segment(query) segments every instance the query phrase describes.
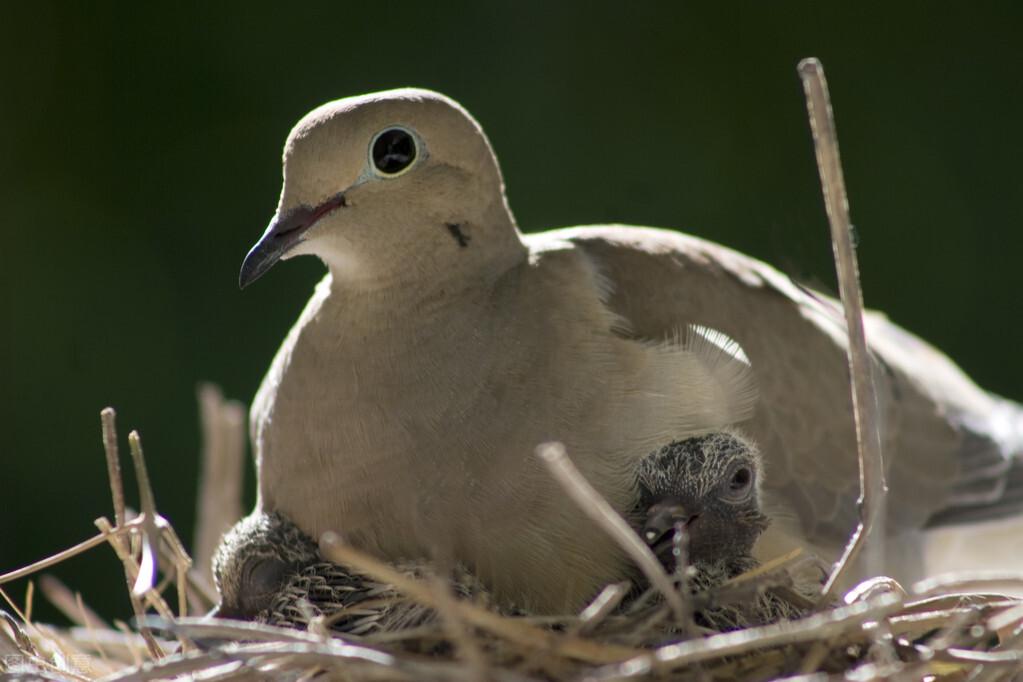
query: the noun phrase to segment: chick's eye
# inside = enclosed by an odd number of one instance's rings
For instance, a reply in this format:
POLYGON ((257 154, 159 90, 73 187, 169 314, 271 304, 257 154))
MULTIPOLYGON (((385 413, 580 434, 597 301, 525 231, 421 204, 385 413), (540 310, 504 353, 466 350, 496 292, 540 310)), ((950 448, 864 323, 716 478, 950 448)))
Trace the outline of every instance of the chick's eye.
POLYGON ((279 589, 284 581, 287 565, 280 561, 273 559, 263 559, 249 565, 245 577, 245 583, 250 593, 259 595, 270 594, 279 589))
POLYGON ((746 468, 740 468, 733 474, 730 485, 730 488, 735 491, 741 490, 748 487, 752 479, 752 474, 750 470, 746 468))
POLYGON ((249 561, 243 569, 241 583, 238 596, 239 615, 245 618, 253 618, 262 611, 269 608, 276 594, 283 585, 288 569, 287 564, 274 558, 264 558, 249 561))
POLYGON ((749 494, 751 490, 754 476, 752 470, 746 467, 740 467, 734 471, 729 480, 727 492, 727 497, 735 501, 744 500, 749 494))
POLYGON ((415 139, 408 131, 401 128, 389 128, 379 133, 373 141, 371 149, 371 159, 376 170, 383 175, 396 175, 407 169, 416 160, 417 152, 415 139))

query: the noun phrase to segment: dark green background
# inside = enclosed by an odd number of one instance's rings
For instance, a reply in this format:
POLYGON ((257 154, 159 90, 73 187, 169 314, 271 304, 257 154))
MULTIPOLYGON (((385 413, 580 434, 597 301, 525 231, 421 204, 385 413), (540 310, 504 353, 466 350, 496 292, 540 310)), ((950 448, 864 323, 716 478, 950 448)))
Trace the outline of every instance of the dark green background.
MULTIPOLYGON (((906 3, 756 3, 710 10, 693 4, 615 3, 333 3, 291 11, 240 3, 31 3, 6 3, 0 21, 0 169, 2 321, 0 571, 11 569, 92 535, 94 517, 111 513, 97 414, 105 404, 118 407, 122 431, 141 429, 160 507, 187 539, 191 535, 198 444, 194 388, 201 379, 219 382, 230 396, 250 400, 272 355, 323 270, 313 258, 287 262, 242 294, 236 284, 240 261, 272 215, 279 190, 281 145, 291 125, 311 107, 337 97, 403 85, 431 86, 458 99, 483 123, 502 162, 512 206, 524 231, 589 222, 620 221, 681 228, 765 258, 806 281, 833 282, 830 249, 796 62, 809 54, 822 58, 830 79, 860 250, 866 300, 945 349, 985 386, 1023 398, 1023 328, 1018 290, 1023 220, 1023 20, 1013 5, 906 3)), ((123 583, 112 551, 101 548, 54 570, 104 613, 127 615, 123 583)))

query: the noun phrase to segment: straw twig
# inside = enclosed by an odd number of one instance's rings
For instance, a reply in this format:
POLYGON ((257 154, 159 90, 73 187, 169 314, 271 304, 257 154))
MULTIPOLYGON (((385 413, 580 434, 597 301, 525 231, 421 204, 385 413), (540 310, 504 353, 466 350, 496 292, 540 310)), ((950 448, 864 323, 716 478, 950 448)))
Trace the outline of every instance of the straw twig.
POLYGON ((107 407, 101 411, 102 437, 108 472, 108 476, 113 503, 115 519, 115 526, 119 527, 124 525, 126 520, 125 511, 125 504, 122 478, 119 459, 116 425, 116 411, 111 407, 107 407))
POLYGON ((859 523, 823 589, 823 601, 832 598, 838 584, 859 555, 877 520, 886 493, 879 427, 878 409, 871 368, 871 360, 865 338, 863 316, 863 301, 849 215, 849 209, 831 104, 823 67, 815 57, 801 60, 798 70, 803 83, 827 214, 829 219, 841 300, 844 308, 848 335, 848 353, 860 478, 859 523))
POLYGON ((975 571, 933 576, 920 581, 911 586, 912 593, 919 596, 924 596, 942 592, 948 592, 952 591, 961 592, 973 590, 991 590, 995 588, 1008 588, 1018 591, 1023 590, 1023 573, 1000 571, 975 571))
MULTIPOLYGON (((328 671, 327 678, 340 676, 344 679, 403 680, 466 680, 464 668, 456 663, 399 657, 367 647, 342 642, 321 640, 314 642, 283 642, 248 644, 231 644, 215 650, 182 654, 107 678, 107 682, 143 682, 147 680, 194 674, 215 669, 228 673, 236 671, 257 673, 263 671, 260 677, 265 679, 268 673, 283 666, 293 670, 321 668, 328 671)), ((510 682, 524 679, 508 672, 496 671, 492 680, 510 682)))
POLYGON ((537 454, 555 479, 585 514, 602 528, 627 554, 637 565, 652 585, 663 595, 678 623, 689 626, 692 619, 691 609, 687 606, 680 591, 676 589, 653 553, 628 524, 590 484, 572 463, 561 443, 544 443, 537 448, 537 454))
POLYGON ((137 486, 139 491, 142 523, 142 557, 132 591, 136 596, 140 596, 153 587, 159 567, 158 548, 160 541, 160 530, 157 524, 157 515, 155 501, 146 466, 139 433, 134 430, 129 433, 129 449, 135 469, 137 486))
MULTIPOLYGON (((131 553, 129 543, 120 542, 111 528, 107 519, 102 517, 94 521, 100 530, 113 537, 109 543, 121 561, 128 587, 128 597, 136 619, 140 620, 144 618, 145 612, 141 599, 146 598, 152 607, 167 617, 173 616, 160 595, 151 588, 147 589, 140 595, 135 592, 134 587, 137 583, 139 567, 131 553)), ((140 627, 139 631, 146 643, 148 651, 153 658, 161 658, 164 654, 162 648, 148 629, 144 627, 140 627)), ((144 518, 140 516, 133 520, 139 527, 144 522, 144 518)))
POLYGON ((467 622, 460 613, 457 607, 458 601, 451 592, 450 585, 436 575, 431 574, 427 583, 431 587, 441 624, 448 637, 455 645, 457 654, 465 663, 472 679, 477 682, 484 682, 490 678, 490 667, 486 657, 471 632, 467 622))
POLYGON ((616 666, 609 666, 598 672, 592 679, 625 679, 655 671, 665 671, 725 657, 749 653, 763 648, 815 641, 819 639, 848 634, 863 636, 858 627, 866 622, 882 618, 897 610, 902 601, 897 595, 887 594, 874 599, 835 609, 828 612, 815 614, 800 620, 764 626, 668 645, 616 666))
POLYGON ((609 615, 617 609, 629 593, 632 586, 627 581, 606 586, 590 604, 579 614, 578 623, 570 628, 569 632, 574 635, 582 635, 590 633, 602 624, 609 615))
POLYGON ((728 579, 723 583, 722 587, 726 587, 738 585, 754 580, 763 576, 786 568, 800 558, 803 554, 803 549, 798 547, 785 554, 774 558, 759 565, 754 568, 728 579))
POLYGON ((85 552, 90 549, 117 538, 132 531, 141 523, 136 519, 118 528, 111 528, 101 531, 98 535, 22 568, 0 575, 0 584, 10 582, 27 576, 53 566, 85 552))
POLYGON ((25 603, 25 618, 27 622, 31 622, 32 618, 32 611, 34 603, 35 585, 34 581, 29 581, 26 588, 25 603))
MULTIPOLYGON (((144 516, 138 517, 129 522, 127 519, 118 449, 118 437, 116 429, 116 413, 112 407, 108 407, 101 411, 101 422, 103 437, 103 442, 114 509, 116 527, 112 528, 106 519, 97 519, 95 523, 100 528, 102 537, 108 541, 122 562, 129 591, 129 600, 136 618, 141 618, 145 611, 135 590, 138 574, 137 566, 131 556, 131 543, 124 540, 119 532, 121 529, 141 527, 148 522, 144 516)), ((162 649, 148 630, 142 629, 140 632, 152 657, 157 658, 163 655, 162 649)))

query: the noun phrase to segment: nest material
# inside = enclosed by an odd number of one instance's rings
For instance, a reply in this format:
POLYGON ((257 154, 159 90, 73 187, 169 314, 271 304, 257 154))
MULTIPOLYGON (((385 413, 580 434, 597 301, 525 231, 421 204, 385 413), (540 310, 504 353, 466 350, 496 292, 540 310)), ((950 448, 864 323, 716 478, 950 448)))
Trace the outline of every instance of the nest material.
MULTIPOLYGON (((830 607, 797 620, 713 634, 698 622, 691 633, 671 622, 671 610, 652 594, 635 600, 632 608, 609 608, 621 594, 620 586, 610 588, 581 614, 555 618, 507 617, 470 602, 456 602, 437 582, 408 577, 415 590, 431 595, 428 603, 395 592, 386 595, 397 609, 437 610, 441 618, 427 618, 413 628, 342 637, 329 636, 324 623, 314 618, 305 631, 273 626, 187 618, 144 622, 163 633, 154 637, 162 657, 151 658, 141 634, 99 626, 64 629, 19 622, 5 614, 0 629, 0 671, 24 678, 145 680, 207 676, 230 680, 264 677, 298 680, 319 672, 349 680, 452 680, 751 679, 814 673, 821 679, 856 677, 958 680, 969 674, 984 680, 1023 680, 1023 601, 990 594, 958 592, 957 586, 917 586, 933 595, 910 598, 889 581, 864 592, 853 604, 830 607)), ((771 593, 763 586, 778 582, 783 570, 728 584, 711 593, 697 589, 692 604, 721 609, 715 598, 729 603, 771 593)), ((793 608, 781 595, 767 599, 793 608)))
MULTIPOLYGON (((787 572, 780 572, 771 580, 759 581, 747 588, 724 589, 726 583, 760 567, 751 557, 737 561, 689 568, 684 585, 676 578, 674 585, 679 594, 686 589, 692 614, 684 623, 676 622, 665 609, 663 597, 654 589, 640 591, 627 582, 610 587, 619 605, 611 611, 614 617, 589 626, 590 633, 629 646, 648 646, 658 642, 676 640, 686 632, 712 633, 729 631, 800 618, 810 612, 820 585, 795 585, 787 572), (639 622, 647 624, 643 631, 634 626, 639 622)), ((407 597, 393 585, 374 579, 372 574, 355 572, 332 562, 320 562, 305 567, 293 574, 256 622, 305 630, 311 627, 324 627, 340 637, 384 635, 384 639, 403 639, 402 630, 436 627, 443 611, 407 597)), ((450 578, 438 582, 435 569, 427 562, 402 562, 392 567, 407 580, 425 584, 432 582, 456 599, 510 618, 528 619, 531 614, 493 604, 485 587, 463 567, 456 568, 450 578)), ((414 639, 410 640, 412 650, 423 650, 414 639)))
MULTIPOLYGON (((4 613, 0 622, 0 670, 16 679, 143 680, 204 677, 228 680, 268 679, 299 680, 318 674, 349 680, 557 680, 666 679, 689 680, 761 679, 814 673, 810 679, 887 679, 1000 680, 1023 679, 1023 601, 988 593, 997 584, 1023 589, 1023 576, 974 577, 919 583, 909 595, 891 580, 876 579, 849 594, 845 603, 814 610, 791 577, 805 559, 794 555, 725 579, 709 571, 689 576, 683 593, 691 618, 680 623, 657 590, 631 597, 627 585, 610 585, 581 613, 545 618, 502 614, 489 608, 468 592, 457 594, 428 570, 391 567, 337 543, 327 548, 376 584, 361 604, 368 614, 406 613, 409 621, 362 628, 362 632, 336 636, 324 614, 305 613, 295 604, 274 613, 306 629, 189 617, 146 616, 132 629, 104 625, 80 602, 49 587, 44 591, 80 623, 78 627, 56 628, 31 621, 10 603, 17 616, 4 613)), ((156 593, 149 593, 164 612, 171 609, 156 593)), ((200 601, 196 586, 187 586, 193 600, 200 601)))

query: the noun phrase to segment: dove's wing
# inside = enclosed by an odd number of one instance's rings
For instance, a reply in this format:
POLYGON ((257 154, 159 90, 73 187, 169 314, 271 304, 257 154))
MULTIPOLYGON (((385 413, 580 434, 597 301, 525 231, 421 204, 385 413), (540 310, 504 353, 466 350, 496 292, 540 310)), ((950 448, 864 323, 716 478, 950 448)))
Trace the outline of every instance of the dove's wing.
MULTIPOLYGON (((686 324, 706 325, 735 339, 749 356, 761 398, 749 429, 764 451, 769 500, 795 512, 808 539, 817 545, 836 546, 844 542, 857 519, 858 472, 842 313, 834 299, 802 289, 769 265, 701 239, 661 230, 610 226, 574 228, 553 233, 575 244, 594 259, 611 284, 610 307, 627 322, 630 332, 641 338, 660 338, 686 324)), ((1018 462, 1008 454, 1018 450, 1021 419, 1018 406, 989 395, 969 380, 946 356, 872 312, 867 318, 867 335, 877 362, 875 369, 890 487, 888 523, 891 531, 915 529, 932 522, 995 514, 1020 503, 1022 484, 1018 462)))

